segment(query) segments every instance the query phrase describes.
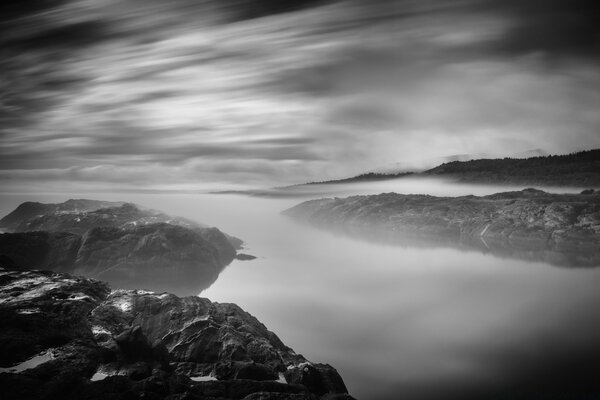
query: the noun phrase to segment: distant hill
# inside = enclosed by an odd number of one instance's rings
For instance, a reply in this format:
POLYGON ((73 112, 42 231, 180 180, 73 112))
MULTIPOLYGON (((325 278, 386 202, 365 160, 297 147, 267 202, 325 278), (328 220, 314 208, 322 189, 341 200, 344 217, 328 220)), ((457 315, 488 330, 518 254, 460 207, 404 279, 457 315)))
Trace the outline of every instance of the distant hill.
POLYGON ((368 172, 370 173, 361 174, 353 177, 336 180, 321 181, 305 183, 304 185, 334 184, 360 182, 377 181, 393 179, 414 175, 414 172, 405 172, 392 174, 384 173, 368 172))
POLYGON ((519 183, 578 186, 600 186, 600 149, 596 149, 563 155, 556 155, 533 157, 522 159, 514 158, 492 159, 484 159, 465 161, 456 161, 442 164, 423 173, 429 175, 451 177, 463 181, 474 182, 519 183))
POLYGON ((305 183, 304 185, 335 184, 389 180, 407 177, 434 176, 445 177, 465 182, 483 183, 532 184, 567 186, 600 186, 600 149, 595 149, 563 155, 553 155, 524 158, 481 159, 463 161, 453 161, 442 164, 423 172, 405 172, 395 173, 371 172, 343 179, 305 183))

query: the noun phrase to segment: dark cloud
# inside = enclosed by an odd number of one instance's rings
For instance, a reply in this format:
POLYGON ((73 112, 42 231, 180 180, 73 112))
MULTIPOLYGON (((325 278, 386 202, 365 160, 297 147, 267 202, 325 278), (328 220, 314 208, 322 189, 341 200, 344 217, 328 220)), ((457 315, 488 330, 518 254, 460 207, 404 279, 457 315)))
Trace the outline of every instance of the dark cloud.
POLYGON ((597 2, 590 0, 509 0, 507 1, 490 1, 484 2, 483 10, 493 13, 504 13, 512 19, 513 27, 498 45, 498 50, 516 54, 536 51, 565 56, 572 55, 597 58, 600 54, 600 15, 597 2))
POLYGON ((48 171, 49 179, 100 180, 132 179, 149 183, 158 178, 194 181, 201 174, 233 181, 282 179, 293 182, 349 175, 384 164, 465 153, 489 153, 491 148, 502 156, 540 147, 547 152, 566 152, 600 145, 600 81, 595 58, 598 52, 598 14, 591 11, 594 2, 549 0, 428 0, 251 1, 141 0, 86 2, 76 0, 52 2, 30 1, 5 3, 0 25, 2 47, 0 61, 0 169, 31 178, 36 171, 48 171))
POLYGON ((28 16, 32 14, 51 10, 62 4, 68 3, 70 0, 59 0, 55 1, 39 0, 5 0, 0 5, 0 22, 7 21, 28 16))

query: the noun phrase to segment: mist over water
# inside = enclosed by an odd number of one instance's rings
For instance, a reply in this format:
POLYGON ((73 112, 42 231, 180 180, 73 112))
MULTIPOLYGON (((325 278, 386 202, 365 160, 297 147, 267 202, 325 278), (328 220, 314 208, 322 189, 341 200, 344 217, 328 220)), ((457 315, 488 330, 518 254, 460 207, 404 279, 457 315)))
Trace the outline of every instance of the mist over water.
MULTIPOLYGON (((525 389, 547 390, 559 382, 573 382, 574 394, 581 390, 596 362, 600 339, 600 315, 593 310, 600 300, 600 268, 559 268, 540 262, 529 262, 451 248, 396 246, 364 241, 298 224, 279 213, 306 198, 267 198, 232 195, 112 194, 86 194, 90 198, 128 201, 206 223, 245 240, 244 252, 259 257, 252 261, 235 261, 224 270, 214 284, 200 295, 219 302, 234 302, 255 316, 292 348, 313 361, 329 363, 338 369, 353 396, 359 399, 416 399, 485 397, 512 398, 525 389)), ((489 194, 510 189, 506 187, 460 185, 436 181, 408 181, 339 187, 335 190, 348 194, 372 190, 443 195, 489 194)), ((23 201, 61 202, 77 194, 38 194, 34 195, 1 195, 0 210, 3 216, 23 201)))

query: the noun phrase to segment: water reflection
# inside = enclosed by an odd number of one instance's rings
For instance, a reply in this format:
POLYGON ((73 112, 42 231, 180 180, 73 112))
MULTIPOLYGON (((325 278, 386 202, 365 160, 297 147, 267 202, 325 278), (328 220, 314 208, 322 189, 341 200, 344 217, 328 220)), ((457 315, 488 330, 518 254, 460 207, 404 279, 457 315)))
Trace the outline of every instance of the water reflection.
POLYGON ((536 240, 523 240, 513 241, 479 236, 473 237, 457 234, 433 234, 401 232, 390 230, 388 226, 370 225, 326 225, 296 220, 297 224, 307 224, 315 228, 328 230, 334 233, 373 243, 380 243, 405 247, 414 247, 423 249, 450 248, 465 251, 474 251, 498 257, 534 262, 542 262, 554 266, 571 268, 576 267, 600 267, 600 251, 593 246, 586 245, 576 246, 565 246, 551 245, 547 242, 536 240))

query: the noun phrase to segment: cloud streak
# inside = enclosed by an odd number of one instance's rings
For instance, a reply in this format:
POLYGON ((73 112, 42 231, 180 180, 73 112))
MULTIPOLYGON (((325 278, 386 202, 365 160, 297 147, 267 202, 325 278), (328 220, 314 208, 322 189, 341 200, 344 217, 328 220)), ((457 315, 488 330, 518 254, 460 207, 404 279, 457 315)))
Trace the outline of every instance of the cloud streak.
POLYGON ((0 109, 0 180, 15 182, 10 176, 32 181, 39 177, 55 181, 121 182, 127 179, 148 186, 160 186, 165 179, 185 185, 203 180, 215 183, 273 185, 346 176, 394 162, 422 164, 423 159, 466 153, 494 153, 503 156, 536 148, 560 153, 600 146, 600 73, 596 70, 600 25, 586 1, 434 1, 425 3, 406 0, 311 2, 260 2, 258 9, 245 2, 159 2, 69 0, 47 9, 42 2, 29 10, 16 3, 0 24, 0 31, 4 32, 0 109))

